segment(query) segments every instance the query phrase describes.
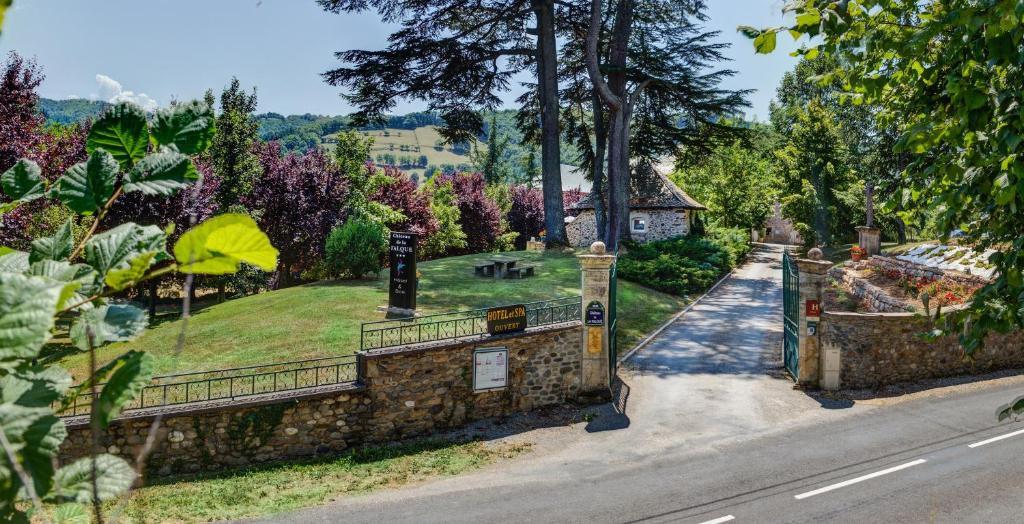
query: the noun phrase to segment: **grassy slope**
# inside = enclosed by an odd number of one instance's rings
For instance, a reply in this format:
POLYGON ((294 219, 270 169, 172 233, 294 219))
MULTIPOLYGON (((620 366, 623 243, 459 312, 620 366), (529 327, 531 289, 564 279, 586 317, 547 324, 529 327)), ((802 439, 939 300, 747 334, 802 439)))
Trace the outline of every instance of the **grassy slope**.
MULTIPOLYGON (((100 364, 129 349, 142 349, 156 356, 156 374, 235 367, 355 353, 359 345, 360 322, 384 319, 377 307, 387 303, 386 276, 378 280, 316 283, 230 301, 198 310, 190 320, 183 355, 175 368, 173 353, 181 322, 177 320, 162 321, 132 342, 106 346, 99 351, 100 364)), ((473 264, 487 255, 481 254, 435 260, 420 264, 421 277, 418 305, 422 313, 434 313, 548 299, 579 294, 580 276, 576 259, 573 255, 519 252, 513 254, 535 265, 537 277, 520 280, 492 280, 473 276, 473 264)), ((619 280, 619 341, 623 352, 684 305, 686 300, 619 280)), ((62 359, 77 381, 86 375, 87 355, 78 354, 62 359)))
POLYGON ((255 467, 241 471, 179 479, 170 479, 135 490, 124 511, 128 522, 200 522, 277 514, 380 488, 393 487, 437 476, 449 476, 475 469, 504 458, 509 458, 529 450, 525 445, 490 446, 479 442, 451 443, 440 441, 423 441, 395 446, 366 448, 337 457, 255 467))
MULTIPOLYGON (((391 153, 396 157, 407 156, 417 158, 421 155, 427 156, 429 165, 433 165, 439 167, 444 164, 460 165, 472 163, 469 155, 462 155, 454 153, 450 145, 445 145, 441 151, 437 151, 434 146, 436 141, 442 138, 435 126, 423 126, 414 130, 389 128, 384 130, 360 131, 363 136, 374 138, 371 154, 375 159, 378 154, 391 153), (400 151, 402 145, 409 146, 409 151, 400 151), (384 136, 386 130, 390 136, 384 136)), ((426 169, 420 168, 402 170, 408 173, 415 173, 422 174, 426 169)), ((332 151, 334 144, 325 142, 324 147, 332 151)), ((486 144, 477 144, 477 146, 485 150, 486 144)), ((324 138, 331 138, 337 135, 328 135, 324 138)))

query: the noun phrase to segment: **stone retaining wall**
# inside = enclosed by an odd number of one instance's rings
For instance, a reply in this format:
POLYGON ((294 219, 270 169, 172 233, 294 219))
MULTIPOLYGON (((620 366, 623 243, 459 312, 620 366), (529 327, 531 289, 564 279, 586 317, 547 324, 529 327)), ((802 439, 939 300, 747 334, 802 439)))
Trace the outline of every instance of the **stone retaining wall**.
MULTIPOLYGON (((255 397, 215 406, 181 406, 168 410, 154 438, 146 473, 159 475, 222 469, 270 461, 335 453, 366 443, 391 441, 459 426, 471 420, 502 415, 575 400, 580 387, 582 328, 578 322, 520 333, 452 344, 414 347, 366 353, 362 359, 364 382, 274 397, 255 397), (509 385, 506 389, 474 393, 472 386, 472 355, 475 348, 505 346, 509 351, 509 385)), ((146 441, 156 413, 140 413, 117 419, 101 436, 98 448, 133 461, 146 441)), ((60 450, 60 461, 64 464, 87 455, 92 444, 87 420, 73 420, 68 423, 68 436, 60 450)))
POLYGON ((871 311, 882 312, 912 312, 916 309, 911 305, 890 295, 885 291, 865 280, 855 276, 841 266, 835 266, 828 271, 828 276, 840 283, 855 297, 865 302, 871 311))
POLYGON ((948 271, 903 260, 892 257, 874 255, 864 262, 867 266, 881 271, 894 270, 898 271, 902 274, 917 278, 925 277, 931 279, 945 279, 967 285, 984 285, 988 283, 986 279, 977 275, 972 275, 955 271, 948 271))
POLYGON ((984 348, 975 353, 973 362, 964 361, 963 352, 955 336, 944 337, 928 342, 920 336, 930 328, 925 317, 907 313, 869 313, 823 312, 819 329, 823 352, 837 351, 840 359, 839 387, 843 389, 874 388, 885 385, 931 378, 981 373, 1002 369, 1024 368, 1024 333, 1016 332, 1007 335, 993 334, 986 338, 984 348))

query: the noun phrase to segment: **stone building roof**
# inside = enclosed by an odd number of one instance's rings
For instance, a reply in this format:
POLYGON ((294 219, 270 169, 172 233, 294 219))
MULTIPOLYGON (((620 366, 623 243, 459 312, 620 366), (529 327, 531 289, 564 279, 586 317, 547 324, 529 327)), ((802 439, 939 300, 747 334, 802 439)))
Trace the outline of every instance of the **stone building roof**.
MULTIPOLYGON (((637 166, 630 180, 631 186, 629 208, 634 209, 673 209, 706 210, 705 206, 690 196, 670 180, 665 173, 666 169, 671 169, 662 164, 653 166, 646 163, 645 167, 637 166)), ((574 205, 571 209, 580 210, 594 209, 592 200, 595 193, 591 192, 574 205)))

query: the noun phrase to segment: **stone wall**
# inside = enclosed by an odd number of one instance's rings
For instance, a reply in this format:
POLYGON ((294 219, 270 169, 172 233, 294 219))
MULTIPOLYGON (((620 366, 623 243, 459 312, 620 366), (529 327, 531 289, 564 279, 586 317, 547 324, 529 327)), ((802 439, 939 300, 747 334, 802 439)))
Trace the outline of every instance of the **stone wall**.
POLYGON ((978 275, 972 275, 956 271, 949 271, 934 267, 927 266, 887 256, 876 256, 870 257, 864 264, 868 267, 881 271, 895 270, 905 275, 917 278, 944 279, 972 286, 986 285, 989 281, 978 275))
MULTIPOLYGON (((639 242, 647 242, 668 239, 686 235, 690 233, 690 222, 689 211, 680 209, 642 209, 630 211, 630 234, 633 240, 639 242), (646 231, 642 233, 632 230, 633 219, 640 219, 645 221, 646 231)), ((588 247, 594 242, 600 240, 597 235, 595 214, 593 210, 584 210, 574 220, 566 225, 567 238, 570 244, 575 247, 588 247)))
MULTIPOLYGON (((476 419, 497 416, 575 400, 580 386, 582 327, 578 322, 513 335, 488 337, 468 342, 412 347, 363 354, 364 382, 268 397, 255 397, 216 404, 165 408, 163 422, 154 436, 152 453, 147 463, 147 473, 160 475, 222 469, 263 462, 336 453, 365 443, 386 442, 455 427, 476 419), (506 347, 509 351, 509 385, 506 389, 474 393, 472 386, 472 350, 485 347, 506 347)), ((146 441, 156 413, 137 412, 114 421, 100 439, 99 448, 132 461, 146 441)), ((88 454, 91 440, 87 420, 71 420, 68 424, 68 437, 61 448, 60 461, 65 464, 88 454)))
POLYGON ((844 389, 873 388, 885 385, 931 378, 980 373, 1003 369, 1024 368, 1024 333, 1016 332, 1007 335, 993 334, 987 337, 984 348, 975 353, 973 362, 964 361, 961 349, 955 336, 944 337, 928 342, 920 336, 930 328, 925 317, 907 313, 867 313, 825 312, 822 316, 819 331, 823 351, 838 351, 840 360, 839 387, 844 389))
POLYGON ((870 311, 879 312, 914 312, 916 307, 890 295, 884 290, 852 274, 843 267, 837 266, 829 269, 828 276, 844 286, 854 296, 862 301, 870 311))

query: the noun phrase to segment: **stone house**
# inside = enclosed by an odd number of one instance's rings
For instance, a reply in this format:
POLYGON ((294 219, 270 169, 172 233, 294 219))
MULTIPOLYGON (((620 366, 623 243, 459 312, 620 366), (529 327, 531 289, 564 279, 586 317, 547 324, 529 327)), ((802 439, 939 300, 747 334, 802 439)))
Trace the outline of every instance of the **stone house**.
MULTIPOLYGON (((781 207, 781 203, 775 202, 773 209, 773 214, 766 220, 762 229, 761 236, 764 242, 769 243, 799 245, 803 243, 801 236, 796 230, 792 221, 783 217, 781 207)), ((763 241, 759 238, 754 241, 763 241)))
MULTIPOLYGON (((658 167, 650 167, 642 173, 636 173, 631 178, 630 219, 630 237, 640 243, 689 235, 698 211, 707 210, 705 206, 688 195, 667 177, 658 167)), ((570 208, 576 213, 576 217, 567 217, 566 231, 569 243, 575 247, 586 247, 599 240, 593 203, 594 193, 592 192, 570 208)))

